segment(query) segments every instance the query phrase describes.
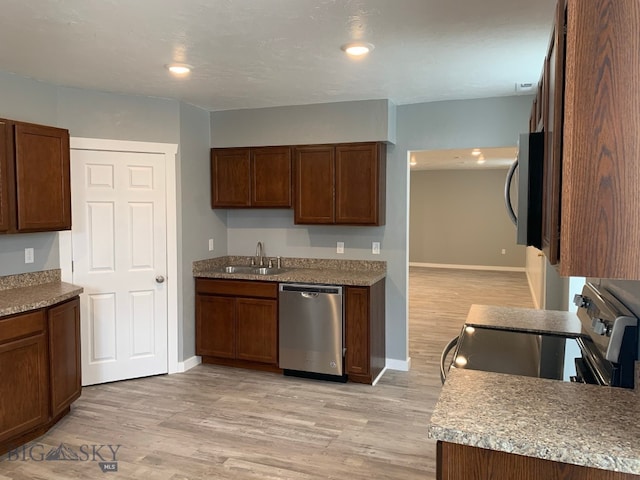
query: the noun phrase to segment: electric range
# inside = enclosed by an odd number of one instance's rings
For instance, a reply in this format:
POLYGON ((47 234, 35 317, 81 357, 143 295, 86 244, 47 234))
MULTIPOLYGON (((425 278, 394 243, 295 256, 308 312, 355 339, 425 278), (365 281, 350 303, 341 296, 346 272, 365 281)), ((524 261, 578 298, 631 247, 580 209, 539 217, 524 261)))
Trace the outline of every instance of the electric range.
POLYGON ((638 356, 638 319, 612 294, 604 289, 598 289, 593 283, 586 283, 580 295, 576 295, 574 301, 577 307, 577 314, 582 326, 580 333, 557 333, 465 324, 459 336, 450 341, 441 357, 441 375, 443 382, 448 368, 463 368, 609 386, 634 388, 634 366, 638 356), (448 353, 455 348, 452 360, 447 366, 448 353))

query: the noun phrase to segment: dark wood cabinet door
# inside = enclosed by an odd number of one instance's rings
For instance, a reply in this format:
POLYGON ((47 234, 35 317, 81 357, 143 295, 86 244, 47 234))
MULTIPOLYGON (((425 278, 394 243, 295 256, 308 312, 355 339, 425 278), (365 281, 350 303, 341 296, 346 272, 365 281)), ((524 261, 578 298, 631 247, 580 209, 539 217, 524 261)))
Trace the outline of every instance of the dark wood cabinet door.
POLYGON ((564 138, 562 174, 561 245, 560 274, 565 275, 640 280, 640 158, 640 137, 638 133, 640 121, 640 92, 638 88, 640 39, 640 18, 637 0, 594 0, 587 2, 568 0, 566 62, 564 138))
POLYGON ((545 134, 545 147, 543 177, 542 247, 548 260, 553 265, 558 264, 560 253, 560 206, 562 163, 563 122, 564 102, 565 17, 565 2, 561 0, 558 5, 550 47, 545 63, 544 86, 545 107, 543 113, 544 117, 543 121, 545 134))
POLYGON ((295 149, 294 171, 295 181, 295 193, 294 214, 295 224, 335 224, 334 184, 335 180, 335 148, 331 145, 321 145, 317 146, 299 147, 295 149))
POLYGON ((437 446, 437 472, 436 479, 441 480, 465 480, 476 479, 509 480, 515 479, 524 480, 629 480, 640 478, 636 475, 622 473, 563 463, 469 446, 438 441, 437 446))
POLYGON ((281 208, 290 208, 292 204, 292 163, 290 147, 264 147, 264 148, 251 148, 251 164, 252 172, 251 195, 251 206, 256 207, 281 208))
POLYGON ((9 159, 13 157, 10 147, 12 140, 10 134, 11 129, 5 120, 0 120, 0 232, 7 232, 10 228, 11 223, 10 220, 9 187, 10 183, 9 178, 9 159))
POLYGON ((51 411, 53 418, 72 404, 81 394, 80 322, 79 299, 76 298, 48 309, 49 349, 49 363, 50 371, 51 411))
POLYGON ((346 144, 336 146, 335 161, 336 165, 335 186, 336 223, 340 224, 361 225, 382 225, 385 221, 384 217, 385 191, 384 185, 386 176, 385 164, 384 144, 376 143, 369 143, 365 144, 346 144))
POLYGON ((69 135, 68 130, 38 125, 15 123, 15 161, 17 220, 17 230, 21 232, 48 231, 71 229, 70 164, 69 135))
POLYGON ((346 354, 346 372, 350 375, 357 375, 368 376, 370 372, 369 311, 369 288, 365 287, 346 287, 345 292, 345 332, 346 354))
POLYGON ((2 408, 0 408, 0 443, 5 440, 14 437, 45 424, 49 417, 49 380, 47 360, 47 345, 45 332, 15 341, 0 344, 0 396, 2 408))
POLYGON ((224 148, 224 149, 211 149, 211 174, 212 208, 247 207, 251 206, 251 161, 249 148, 224 148))
POLYGON ((278 360, 277 355, 277 300, 238 298, 236 302, 237 320, 237 358, 239 359, 276 365, 278 360))
POLYGON ((233 298, 218 296, 197 294, 196 299, 196 355, 209 356, 234 359, 236 354, 235 347, 236 330, 235 311, 235 302, 233 298))

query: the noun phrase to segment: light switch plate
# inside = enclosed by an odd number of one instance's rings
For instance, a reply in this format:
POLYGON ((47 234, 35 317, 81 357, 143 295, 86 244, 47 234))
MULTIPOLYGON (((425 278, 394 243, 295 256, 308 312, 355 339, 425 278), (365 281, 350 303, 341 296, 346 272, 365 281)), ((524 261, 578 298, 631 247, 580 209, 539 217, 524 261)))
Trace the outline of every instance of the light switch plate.
POLYGON ((34 248, 25 248, 25 264, 32 263, 34 263, 34 248))
POLYGON ((372 254, 380 254, 380 242, 372 242, 372 254))
POLYGON ((211 237, 208 241, 208 247, 209 251, 213 251, 214 249, 214 239, 212 238, 211 237))
POLYGON ((344 242, 337 242, 336 253, 340 254, 344 254, 344 242))

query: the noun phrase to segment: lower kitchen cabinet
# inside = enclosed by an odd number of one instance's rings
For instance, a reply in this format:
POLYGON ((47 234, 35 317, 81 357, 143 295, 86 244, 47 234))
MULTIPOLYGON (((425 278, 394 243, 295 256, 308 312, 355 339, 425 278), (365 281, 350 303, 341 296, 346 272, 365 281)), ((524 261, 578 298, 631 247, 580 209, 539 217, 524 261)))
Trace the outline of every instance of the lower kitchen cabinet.
POLYGON ((81 384, 79 322, 79 301, 77 297, 66 302, 42 309, 0 318, 0 455, 43 434, 69 411, 71 403, 81 395, 81 384))
MULTIPOLYGON (((278 283, 269 282, 196 278, 196 354, 202 356, 203 362, 233 366, 279 371, 278 366, 278 283)), ((344 288, 346 361, 346 372, 350 381, 371 384, 385 367, 386 356, 385 347, 385 283, 384 279, 371 286, 348 286, 344 288)))
POLYGON ((438 441, 437 446, 437 480, 510 480, 514 479, 529 480, 639 480, 640 476, 557 462, 492 450, 438 441))
POLYGON ((235 299, 230 297, 224 297, 212 295, 205 295, 197 294, 196 299, 196 351, 197 355, 234 359, 236 350, 235 345, 236 330, 235 313, 235 299))
POLYGON ((76 298, 48 309, 49 364, 51 375, 50 379, 51 393, 51 411, 53 418, 70 406, 81 394, 81 373, 80 342, 80 300, 76 298))
POLYGON ((269 282, 258 282, 235 280, 196 279, 196 354, 202 356, 204 363, 220 363, 230 365, 250 367, 270 366, 277 369, 277 332, 278 325, 277 284, 269 282))
POLYGON ((49 415, 49 376, 45 310, 40 310, 35 312, 15 316, 0 320, 0 396, 2 408, 0 408, 0 445, 12 438, 17 437, 47 422, 49 415))
POLYGON ((346 371, 351 381, 362 383, 372 383, 384 368, 386 360, 385 341, 385 281, 384 279, 369 287, 351 286, 345 287, 345 332, 346 354, 346 371))
POLYGON ((271 364, 277 364, 278 359, 277 350, 278 335, 277 326, 278 305, 276 300, 243 298, 236 299, 237 327, 236 355, 238 359, 271 364))

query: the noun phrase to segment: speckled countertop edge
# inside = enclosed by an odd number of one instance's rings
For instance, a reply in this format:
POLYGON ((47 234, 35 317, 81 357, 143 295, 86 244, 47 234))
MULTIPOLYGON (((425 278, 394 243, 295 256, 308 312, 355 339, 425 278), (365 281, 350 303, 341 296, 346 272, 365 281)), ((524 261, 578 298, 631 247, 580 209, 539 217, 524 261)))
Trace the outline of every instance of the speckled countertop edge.
POLYGON ((12 315, 50 306, 64 301, 79 295, 83 290, 82 288, 68 283, 59 281, 22 287, 0 290, 0 317, 12 315))
POLYGON ((429 424, 429 437, 438 440, 573 464, 626 473, 640 474, 640 422, 640 394, 632 390, 581 384, 464 369, 451 369, 429 424))
POLYGON ((541 310, 524 308, 482 305, 473 304, 470 309, 465 324, 475 326, 481 326, 499 329, 529 331, 529 332, 571 335, 580 335, 582 331, 582 325, 576 313, 564 311, 541 310))
POLYGON ((300 283, 323 284, 357 286, 371 286, 386 277, 386 262, 382 261, 320 259, 288 258, 281 259, 284 272, 277 275, 257 275, 245 273, 236 273, 230 274, 217 271, 215 270, 226 265, 249 265, 252 257, 226 256, 197 261, 193 263, 193 276, 203 278, 238 279, 269 281, 283 283, 300 283))

